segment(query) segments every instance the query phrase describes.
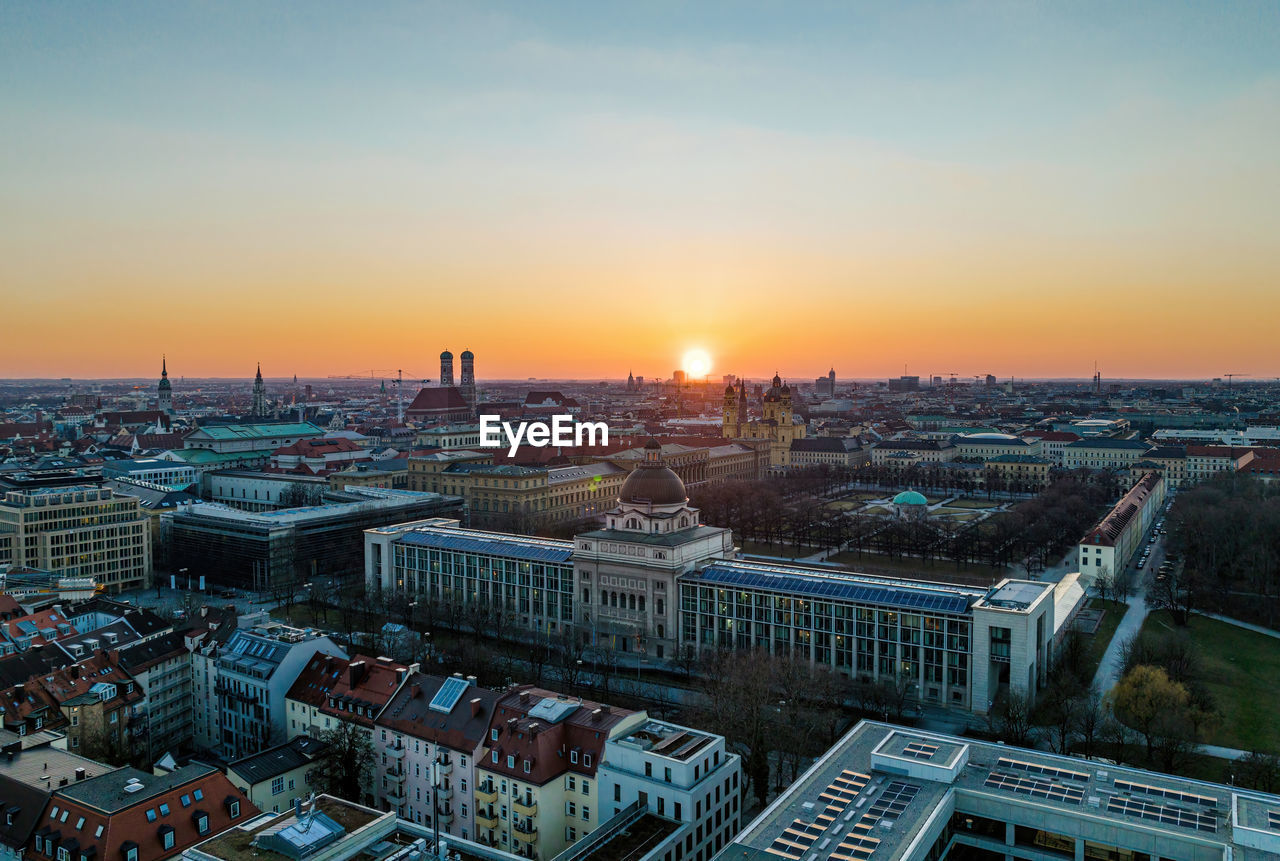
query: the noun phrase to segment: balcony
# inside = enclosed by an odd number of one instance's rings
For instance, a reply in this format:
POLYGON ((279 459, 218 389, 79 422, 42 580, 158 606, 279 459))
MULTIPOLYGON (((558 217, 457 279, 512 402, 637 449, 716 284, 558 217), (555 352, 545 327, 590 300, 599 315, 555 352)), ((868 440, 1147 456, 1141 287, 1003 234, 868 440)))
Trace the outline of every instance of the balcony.
POLYGON ((397 743, 396 745, 387 749, 387 754, 389 758, 397 760, 402 760, 406 753, 407 749, 404 745, 397 743))
POLYGON ((437 758, 437 762, 439 769, 439 773, 443 775, 452 773, 453 769, 453 761, 451 757, 443 756, 437 758))
POLYGON ((453 808, 447 804, 437 804, 436 809, 436 814, 441 825, 446 826, 452 822, 454 814, 453 808))
POLYGON ((482 784, 476 787, 475 796, 477 803, 486 804, 497 803, 497 792, 495 787, 491 785, 486 786, 482 784))
POLYGON ((536 842, 538 833, 537 828, 530 824, 517 824, 512 828, 512 833, 517 842, 528 845, 536 842))
POLYGON ((446 802, 452 799, 454 793, 452 788, 442 786, 435 789, 436 798, 438 802, 446 802))
POLYGON ((496 813, 483 811, 478 809, 475 814, 476 827, 486 829, 497 829, 499 821, 496 813))
POLYGON ((512 803, 512 807, 515 813, 520 816, 533 817, 537 816, 537 802, 531 799, 523 800, 515 799, 512 803))
POLYGON ((405 791, 403 787, 393 785, 383 791, 388 802, 393 806, 398 807, 404 803, 406 799, 405 791))

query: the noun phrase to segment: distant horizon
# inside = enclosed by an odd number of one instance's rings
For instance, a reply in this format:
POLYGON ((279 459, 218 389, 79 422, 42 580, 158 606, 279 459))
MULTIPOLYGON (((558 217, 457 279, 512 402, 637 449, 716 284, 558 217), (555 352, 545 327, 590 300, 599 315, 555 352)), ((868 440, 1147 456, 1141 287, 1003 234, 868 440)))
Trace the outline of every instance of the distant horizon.
MULTIPOLYGON (((0 383, 59 383, 67 379, 74 383, 129 384, 159 381, 159 374, 152 376, 97 377, 58 376, 16 377, 0 377, 0 383)), ((476 377, 477 383, 519 384, 533 382, 561 382, 570 383, 627 382, 628 376, 598 375, 596 376, 554 376, 476 377)), ((1182 382, 1191 383, 1226 380, 1226 375, 1181 377, 1135 376, 1102 377, 1102 383, 1182 382)), ((1015 383, 1093 383, 1092 377, 1015 376, 996 376, 996 384, 1015 383)), ((338 383, 343 382, 394 383, 395 377, 320 376, 297 374, 298 383, 338 383)), ((242 382, 251 386, 254 376, 203 376, 181 375, 170 373, 170 382, 242 382)), ((837 373, 836 382, 879 383, 903 376, 842 376, 837 373)), ((1257 377, 1236 375, 1233 384, 1237 386, 1251 384, 1274 384, 1280 381, 1280 377, 1257 377)), ((820 375, 806 376, 777 373, 788 384, 813 385, 820 375)), ((439 387, 438 379, 407 378, 403 380, 404 387, 439 387)), ((292 384, 293 375, 275 376, 263 374, 264 384, 292 384)), ((723 374, 712 374, 704 378, 692 378, 688 381, 709 384, 723 384, 723 374)), ((739 378, 752 382, 767 381, 776 374, 769 373, 743 375, 739 378)), ((974 376, 956 376, 957 385, 975 386, 974 376)), ((640 374, 646 383, 670 381, 670 375, 658 378, 640 374)), ((931 378, 920 374, 921 390, 931 388, 931 378)), ((950 377, 939 375, 943 386, 950 383, 950 377)), ((976 384, 982 388, 985 377, 976 384)), ((455 387, 458 380, 455 366, 455 387)))

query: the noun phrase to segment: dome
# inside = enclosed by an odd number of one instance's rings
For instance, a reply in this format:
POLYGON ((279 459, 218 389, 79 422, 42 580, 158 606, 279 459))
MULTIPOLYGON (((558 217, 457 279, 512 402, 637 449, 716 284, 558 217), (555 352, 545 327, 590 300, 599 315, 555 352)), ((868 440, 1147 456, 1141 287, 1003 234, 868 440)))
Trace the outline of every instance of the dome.
POLYGON ((623 503, 662 505, 684 505, 688 499, 684 483, 674 471, 664 465, 642 464, 633 470, 623 483, 620 494, 623 503))
POLYGON ((440 359, 452 359, 453 355, 450 351, 446 350, 440 354, 440 359))
POLYGON ((976 441, 991 440, 995 440, 1010 441, 1019 439, 1016 435, 994 432, 982 432, 978 433, 968 434, 961 437, 962 440, 972 440, 976 441))
POLYGON ((908 490, 900 493, 895 496, 892 501, 894 505, 928 505, 927 498, 917 491, 908 490))
POLYGON ((462 360, 470 360, 474 359, 474 355, 471 350, 466 350, 462 352, 461 357, 462 360))
POLYGON ((730 385, 726 387, 725 394, 728 395, 732 395, 736 394, 734 387, 730 385))

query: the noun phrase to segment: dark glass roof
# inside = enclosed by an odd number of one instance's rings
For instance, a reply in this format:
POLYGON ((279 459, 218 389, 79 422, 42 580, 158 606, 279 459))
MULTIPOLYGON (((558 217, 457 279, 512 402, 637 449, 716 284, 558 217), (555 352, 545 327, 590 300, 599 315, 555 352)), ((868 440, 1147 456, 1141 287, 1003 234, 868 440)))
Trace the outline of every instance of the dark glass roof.
POLYGON ((532 561, 559 563, 568 563, 573 553, 573 542, 556 542, 512 536, 508 538, 478 533, 465 535, 458 532, 426 531, 407 532, 398 542, 454 551, 467 552, 532 561))
POLYGON ((713 563, 692 575, 686 575, 690 580, 759 588, 790 593, 917 610, 929 610, 946 613, 965 614, 976 597, 954 592, 924 588, 914 589, 898 583, 880 585, 868 580, 841 577, 820 572, 787 571, 779 569, 750 568, 726 563, 713 563))

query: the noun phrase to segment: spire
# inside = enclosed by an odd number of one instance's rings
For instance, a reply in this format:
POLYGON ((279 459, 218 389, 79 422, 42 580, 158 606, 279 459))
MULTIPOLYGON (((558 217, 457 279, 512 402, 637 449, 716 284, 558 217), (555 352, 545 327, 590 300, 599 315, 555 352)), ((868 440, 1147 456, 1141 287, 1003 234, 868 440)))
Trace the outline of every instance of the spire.
POLYGON ((256 380, 261 382, 262 377, 260 365, 260 361, 257 366, 256 380))
POLYGON ((162 353, 162 378, 167 379, 167 357, 162 353))

